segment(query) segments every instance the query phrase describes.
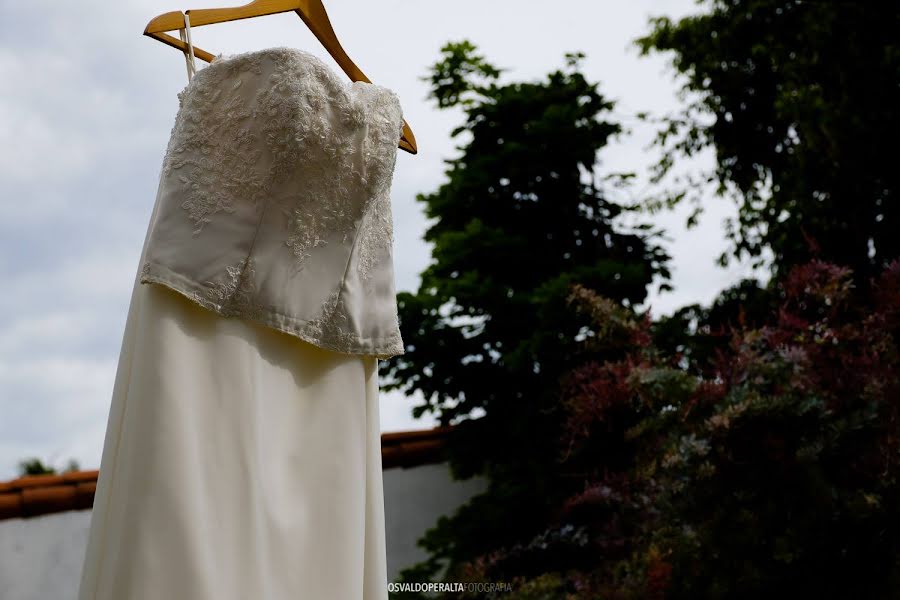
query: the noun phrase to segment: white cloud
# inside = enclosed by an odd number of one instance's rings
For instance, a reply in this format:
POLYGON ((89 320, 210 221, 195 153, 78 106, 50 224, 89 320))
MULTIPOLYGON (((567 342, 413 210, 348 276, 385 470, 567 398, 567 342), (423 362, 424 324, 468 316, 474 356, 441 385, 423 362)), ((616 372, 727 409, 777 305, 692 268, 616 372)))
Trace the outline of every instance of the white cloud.
POLYGON ((74 356, 39 358, 27 355, 11 360, 11 353, 4 352, 3 360, 0 364, 0 384, 3 418, 0 424, 0 471, 7 475, 13 475, 20 459, 35 456, 58 465, 70 458, 78 459, 86 469, 98 463, 99 452, 102 448, 102 438, 96 438, 101 423, 105 423, 115 370, 115 362, 110 356, 100 359, 82 359, 74 356), (60 455, 61 450, 82 449, 82 454, 60 455), (84 439, 85 432, 91 433, 91 440, 84 439))

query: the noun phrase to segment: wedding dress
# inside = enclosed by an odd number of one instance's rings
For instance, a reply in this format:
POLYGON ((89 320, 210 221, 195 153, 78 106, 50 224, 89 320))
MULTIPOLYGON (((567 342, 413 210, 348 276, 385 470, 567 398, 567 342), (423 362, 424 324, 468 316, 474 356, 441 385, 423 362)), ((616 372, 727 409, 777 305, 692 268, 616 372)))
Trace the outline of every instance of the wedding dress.
POLYGON ((179 94, 179 108, 162 165, 159 186, 133 286, 111 402, 78 600, 387 600, 387 588, 378 393, 378 359, 403 354, 394 287, 390 191, 403 120, 399 99, 390 88, 345 80, 312 53, 289 48, 272 48, 213 59, 179 94))

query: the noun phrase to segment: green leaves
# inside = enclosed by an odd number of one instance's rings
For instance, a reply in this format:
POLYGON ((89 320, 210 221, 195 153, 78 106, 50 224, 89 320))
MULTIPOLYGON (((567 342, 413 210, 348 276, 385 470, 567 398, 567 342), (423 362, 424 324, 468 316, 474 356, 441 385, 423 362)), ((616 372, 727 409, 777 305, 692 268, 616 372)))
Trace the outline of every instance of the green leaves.
POLYGON ((431 265, 423 272, 419 291, 398 295, 400 325, 408 353, 385 362, 381 372, 386 387, 421 394, 425 403, 414 409, 416 416, 429 412, 445 423, 460 423, 450 449, 451 468, 458 474, 486 474, 493 486, 477 503, 478 510, 463 510, 433 533, 435 550, 457 563, 501 541, 525 542, 564 494, 569 484, 555 469, 561 424, 558 404, 559 380, 581 351, 577 338, 586 319, 566 306, 573 283, 580 283, 601 291, 616 305, 642 302, 653 279, 666 280, 668 256, 657 243, 656 233, 647 223, 628 228, 618 222, 627 209, 610 200, 607 189, 629 185, 629 176, 606 179, 598 174, 589 184, 582 175, 597 168, 597 154, 622 127, 609 114, 613 106, 580 71, 583 52, 567 53, 563 66, 537 81, 497 82, 501 70, 491 66, 469 41, 448 43, 427 78, 439 108, 463 107, 464 122, 456 131, 472 134, 459 148, 459 156, 447 162, 446 181, 431 192, 417 195, 432 223, 424 238, 433 244, 431 265))
POLYGON ((499 69, 487 63, 483 57, 475 53, 476 47, 470 42, 465 40, 460 42, 450 42, 441 47, 442 59, 432 65, 430 74, 419 79, 430 83, 430 98, 434 98, 440 108, 449 108, 457 105, 468 106, 478 101, 477 95, 490 95, 492 87, 480 81, 491 82, 497 79, 504 69, 499 69))
POLYGON ((676 203, 687 197, 709 201, 703 190, 736 201, 739 218, 727 232, 733 246, 719 261, 748 256, 758 265, 765 248, 772 251, 777 273, 816 257, 852 267, 861 286, 900 252, 900 239, 893 233, 900 224, 897 201, 900 173, 892 159, 900 130, 897 106, 900 102, 900 42, 895 34, 900 10, 898 3, 788 2, 781 0, 701 0, 702 12, 675 22, 665 17, 650 20, 650 33, 635 42, 643 55, 660 52, 671 56, 674 71, 682 78, 685 104, 677 114, 666 117, 655 144, 662 154, 655 170, 657 182, 703 150, 712 149, 716 152, 715 187, 696 187, 697 178, 667 186, 653 206, 676 203))

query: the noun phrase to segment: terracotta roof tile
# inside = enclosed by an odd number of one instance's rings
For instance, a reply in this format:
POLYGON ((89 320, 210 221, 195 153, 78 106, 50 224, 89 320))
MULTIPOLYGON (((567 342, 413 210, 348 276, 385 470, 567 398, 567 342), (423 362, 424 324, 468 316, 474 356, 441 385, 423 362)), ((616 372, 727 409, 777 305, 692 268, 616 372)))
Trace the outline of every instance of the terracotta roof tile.
MULTIPOLYGON (((92 507, 99 469, 71 472, 59 475, 31 475, 0 483, 0 519, 25 518, 72 510, 88 509, 92 507)), ((447 426, 431 429, 383 433, 381 437, 382 453, 382 468, 409 468, 425 464, 437 463, 445 461, 443 450, 446 438, 453 426, 447 426)))
POLYGON ((445 458, 443 453, 446 438, 451 430, 451 425, 427 430, 383 433, 381 437, 382 443, 382 468, 386 469, 398 467, 407 468, 418 466, 424 464, 443 462, 445 458))

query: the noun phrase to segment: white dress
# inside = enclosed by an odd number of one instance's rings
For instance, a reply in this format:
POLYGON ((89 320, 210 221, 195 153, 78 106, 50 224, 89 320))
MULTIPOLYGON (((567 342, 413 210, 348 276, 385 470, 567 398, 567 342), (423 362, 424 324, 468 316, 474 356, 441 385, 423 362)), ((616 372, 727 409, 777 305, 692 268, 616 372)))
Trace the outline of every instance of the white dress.
POLYGON ((378 358, 403 353, 396 322, 390 254, 390 211, 384 204, 395 158, 401 120, 393 91, 369 84, 344 82, 312 54, 279 47, 216 60, 196 74, 184 91, 133 289, 114 386, 78 600, 384 600, 388 598, 378 396, 378 358), (205 166, 189 156, 207 157, 209 138, 191 138, 185 127, 200 120, 190 107, 228 118, 203 126, 220 134, 215 151, 233 154, 238 138, 227 126, 239 127, 264 150, 274 137, 264 134, 275 115, 257 103, 279 73, 303 85, 284 88, 295 120, 287 132, 290 173, 303 173, 302 181, 279 175, 281 146, 269 146, 269 162, 250 146, 239 146, 258 171, 242 171, 241 182, 262 178, 267 193, 256 206, 246 201, 246 187, 235 186, 210 162, 202 172, 205 191, 188 175, 205 166), (252 221, 251 205, 263 215, 276 196, 291 206, 286 189, 318 191, 308 205, 302 192, 292 198, 303 211, 357 207, 349 229, 339 219, 310 219, 305 244, 296 252, 304 230, 295 217, 244 230, 240 224, 252 221), (353 142, 323 164, 296 132, 315 123, 325 109, 332 124, 358 106, 363 111, 316 136, 324 153, 341 139, 353 142), (244 248, 249 234, 261 253, 247 252, 242 270, 227 269, 235 248, 244 248), (208 198, 210 189, 219 193, 219 203, 202 215, 202 232, 196 234, 197 199, 208 198), (355 161, 363 175, 348 184, 341 157, 355 161), (212 267, 200 245, 216 248, 229 259, 212 267), (241 114, 234 97, 209 90, 247 90, 241 114), (285 290, 302 280, 303 299, 285 290), (342 194, 323 196, 328 182, 342 194), (303 269, 281 268, 303 259, 303 269), (327 265, 341 266, 332 278, 327 265))

